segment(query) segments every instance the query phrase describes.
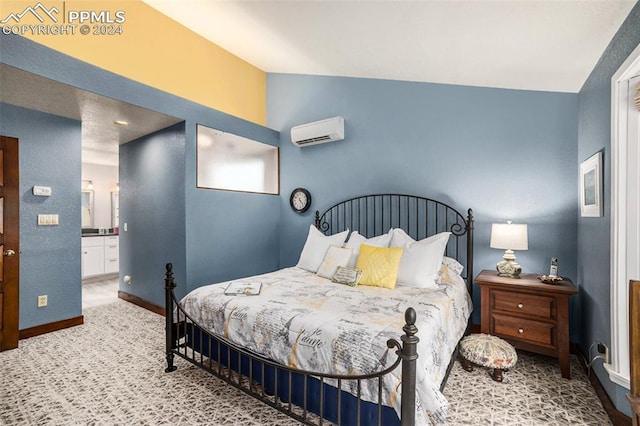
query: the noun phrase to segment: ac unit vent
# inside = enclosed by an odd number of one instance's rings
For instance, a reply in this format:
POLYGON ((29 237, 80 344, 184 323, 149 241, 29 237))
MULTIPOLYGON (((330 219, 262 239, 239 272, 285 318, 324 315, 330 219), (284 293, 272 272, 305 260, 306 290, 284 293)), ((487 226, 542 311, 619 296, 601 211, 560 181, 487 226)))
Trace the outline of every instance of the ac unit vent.
POLYGON ((319 137, 311 138, 303 140, 297 142, 298 145, 304 145, 312 143, 316 143, 329 140, 332 138, 328 135, 327 135, 319 137))
POLYGON ((297 126, 291 128, 291 139, 293 144, 299 147, 303 147, 318 144, 342 140, 344 139, 344 120, 341 116, 297 126))

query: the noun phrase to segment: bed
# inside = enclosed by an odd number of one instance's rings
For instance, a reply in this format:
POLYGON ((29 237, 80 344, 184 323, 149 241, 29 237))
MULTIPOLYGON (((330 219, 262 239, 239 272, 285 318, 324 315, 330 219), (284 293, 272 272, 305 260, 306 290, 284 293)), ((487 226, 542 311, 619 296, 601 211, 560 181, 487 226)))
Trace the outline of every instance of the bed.
POLYGON ((441 393, 456 355, 458 342, 468 330, 472 305, 470 295, 473 259, 473 216, 470 208, 465 216, 447 204, 423 197, 398 194, 377 194, 358 197, 337 203, 322 213, 318 212, 297 266, 262 275, 197 288, 179 301, 175 298, 172 266, 168 263, 165 278, 166 302, 166 372, 175 371, 174 356, 179 356, 305 424, 386 425, 440 424, 446 420, 446 400, 441 393), (327 265, 334 265, 329 252, 344 252, 351 242, 364 242, 351 259, 360 268, 369 252, 389 254, 402 263, 395 281, 401 281, 408 257, 421 244, 433 251, 433 241, 444 239, 436 277, 425 286, 398 285, 391 289, 378 286, 378 277, 369 285, 349 286, 335 283, 321 273, 327 265), (313 238, 325 245, 331 239, 330 251, 320 245, 324 261, 315 270, 307 266, 304 259, 313 238), (260 294, 248 296, 224 293, 230 285, 258 285, 260 294), (377 250, 389 246, 397 248, 377 250))

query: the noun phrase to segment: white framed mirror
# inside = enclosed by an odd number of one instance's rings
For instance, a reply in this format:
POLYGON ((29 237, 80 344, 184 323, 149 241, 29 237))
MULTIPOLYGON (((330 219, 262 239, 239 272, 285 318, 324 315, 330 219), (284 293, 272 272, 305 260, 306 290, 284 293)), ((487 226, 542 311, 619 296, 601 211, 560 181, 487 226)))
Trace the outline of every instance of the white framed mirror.
POLYGON ((119 192, 111 192, 111 207, 112 228, 120 227, 119 226, 119 192))
POLYGON ((92 190, 82 189, 82 228, 94 228, 94 191, 92 190))

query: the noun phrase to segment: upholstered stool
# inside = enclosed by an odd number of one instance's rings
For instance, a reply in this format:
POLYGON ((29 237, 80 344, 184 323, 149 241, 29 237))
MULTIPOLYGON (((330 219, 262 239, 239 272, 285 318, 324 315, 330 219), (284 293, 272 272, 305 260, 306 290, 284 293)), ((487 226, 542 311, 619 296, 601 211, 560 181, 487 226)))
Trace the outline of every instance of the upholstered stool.
POLYGON ((502 374, 504 370, 513 367, 517 361, 517 354, 513 346, 498 337, 486 334, 472 334, 462 339, 459 350, 462 367, 467 371, 473 371, 472 363, 493 369, 491 376, 495 381, 502 382, 503 378, 502 374))

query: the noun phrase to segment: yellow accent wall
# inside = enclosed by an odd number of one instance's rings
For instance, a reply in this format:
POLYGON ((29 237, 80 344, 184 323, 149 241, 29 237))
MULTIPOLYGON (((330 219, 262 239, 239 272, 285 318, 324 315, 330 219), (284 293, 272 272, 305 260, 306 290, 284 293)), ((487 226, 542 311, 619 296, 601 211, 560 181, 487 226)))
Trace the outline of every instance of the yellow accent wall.
POLYGON ((139 82, 261 125, 266 124, 266 73, 177 23, 139 0, 121 1, 26 1, 0 0, 0 21, 9 18, 3 25, 3 31, 10 30, 34 41, 75 58, 139 82), (83 24, 88 26, 89 34, 81 34, 83 24), (85 21, 80 23, 80 12, 86 12, 85 21), (97 32, 114 32, 114 34, 94 34, 97 32))

